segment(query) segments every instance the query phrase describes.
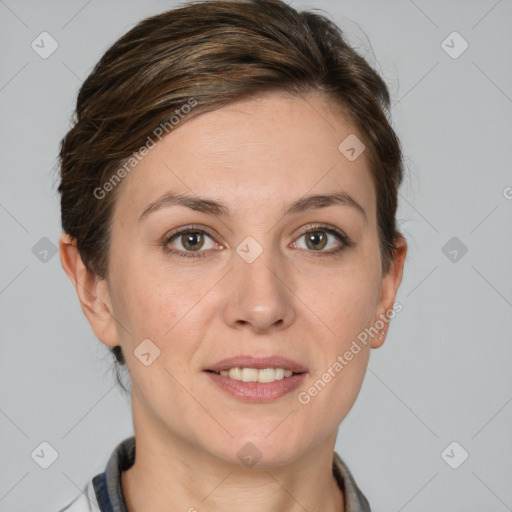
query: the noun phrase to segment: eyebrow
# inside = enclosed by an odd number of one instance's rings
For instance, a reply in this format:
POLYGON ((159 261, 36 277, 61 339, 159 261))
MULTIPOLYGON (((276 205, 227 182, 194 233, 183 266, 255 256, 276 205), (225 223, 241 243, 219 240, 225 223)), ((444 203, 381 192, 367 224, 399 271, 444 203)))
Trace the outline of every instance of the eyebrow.
MULTIPOLYGON (((176 206, 177 205, 184 206, 193 210, 210 214, 217 216, 223 216, 232 217, 233 215, 229 208, 221 202, 212 199, 168 192, 148 205, 141 214, 138 220, 139 223, 151 213, 166 207, 176 206)), ((319 194, 307 196, 299 199, 290 205, 284 210, 283 215, 294 214, 335 205, 342 205, 350 207, 358 211, 368 223, 367 215, 362 206, 347 192, 341 191, 341 192, 330 194, 319 194)))

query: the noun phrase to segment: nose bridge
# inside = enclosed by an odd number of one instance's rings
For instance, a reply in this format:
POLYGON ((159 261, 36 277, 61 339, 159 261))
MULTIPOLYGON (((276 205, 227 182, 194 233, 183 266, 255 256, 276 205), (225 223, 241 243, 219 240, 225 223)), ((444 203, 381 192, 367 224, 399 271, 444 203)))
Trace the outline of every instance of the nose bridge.
POLYGON ((232 326, 250 325, 256 331, 263 331, 277 327, 281 328, 290 324, 295 317, 293 301, 293 295, 286 285, 286 269, 279 256, 279 252, 274 250, 270 245, 264 247, 249 236, 237 248, 234 266, 231 272, 230 287, 224 311, 225 321, 232 326))

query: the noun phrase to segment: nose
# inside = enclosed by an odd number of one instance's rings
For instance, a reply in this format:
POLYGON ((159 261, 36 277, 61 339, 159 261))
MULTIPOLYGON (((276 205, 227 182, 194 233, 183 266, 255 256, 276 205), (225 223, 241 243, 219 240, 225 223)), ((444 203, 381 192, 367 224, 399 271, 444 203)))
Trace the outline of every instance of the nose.
POLYGON ((255 261, 249 263, 237 255, 232 269, 228 277, 228 289, 222 311, 225 323, 233 328, 250 330, 255 333, 262 333, 285 329, 293 323, 296 317, 295 298, 290 281, 283 265, 278 265, 278 258, 270 249, 266 249, 255 261))

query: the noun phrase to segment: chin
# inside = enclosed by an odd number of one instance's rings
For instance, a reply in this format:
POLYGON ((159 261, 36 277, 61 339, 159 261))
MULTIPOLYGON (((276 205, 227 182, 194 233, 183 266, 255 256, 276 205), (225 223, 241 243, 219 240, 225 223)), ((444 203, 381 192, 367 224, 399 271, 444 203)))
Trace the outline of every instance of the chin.
POLYGON ((228 444, 222 444, 217 456, 230 464, 240 464, 248 467, 252 467, 256 465, 263 467, 275 467, 287 465, 292 462, 297 456, 299 448, 304 447, 304 437, 302 440, 296 440, 286 435, 279 436, 274 432, 269 435, 272 429, 263 433, 259 436, 254 434, 254 429, 248 428, 245 433, 236 433, 232 432, 235 438, 231 439, 228 444))

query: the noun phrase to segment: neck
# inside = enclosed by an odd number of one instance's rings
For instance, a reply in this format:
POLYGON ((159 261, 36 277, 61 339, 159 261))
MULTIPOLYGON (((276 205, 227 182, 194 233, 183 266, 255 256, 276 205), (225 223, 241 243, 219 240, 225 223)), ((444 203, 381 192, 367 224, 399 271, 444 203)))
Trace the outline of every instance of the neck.
POLYGON ((343 497, 340 489, 331 473, 326 475, 316 474, 310 470, 294 471, 290 467, 278 469, 272 468, 249 473, 233 468, 228 471, 210 466, 193 469, 189 464, 168 464, 166 471, 144 462, 137 461, 132 467, 121 475, 123 493, 128 512, 150 512, 162 510, 179 510, 194 512, 206 509, 212 512, 301 512, 307 510, 311 512, 344 512, 343 497))
POLYGON ((336 434, 290 463, 246 466, 236 461, 221 459, 200 446, 194 445, 175 433, 165 430, 145 421, 134 421, 136 441, 136 453, 134 466, 121 473, 121 485, 128 512, 154 512, 162 510, 180 510, 190 512, 205 510, 212 512, 302 512, 344 512, 344 501, 342 492, 332 472, 333 456, 336 434))

